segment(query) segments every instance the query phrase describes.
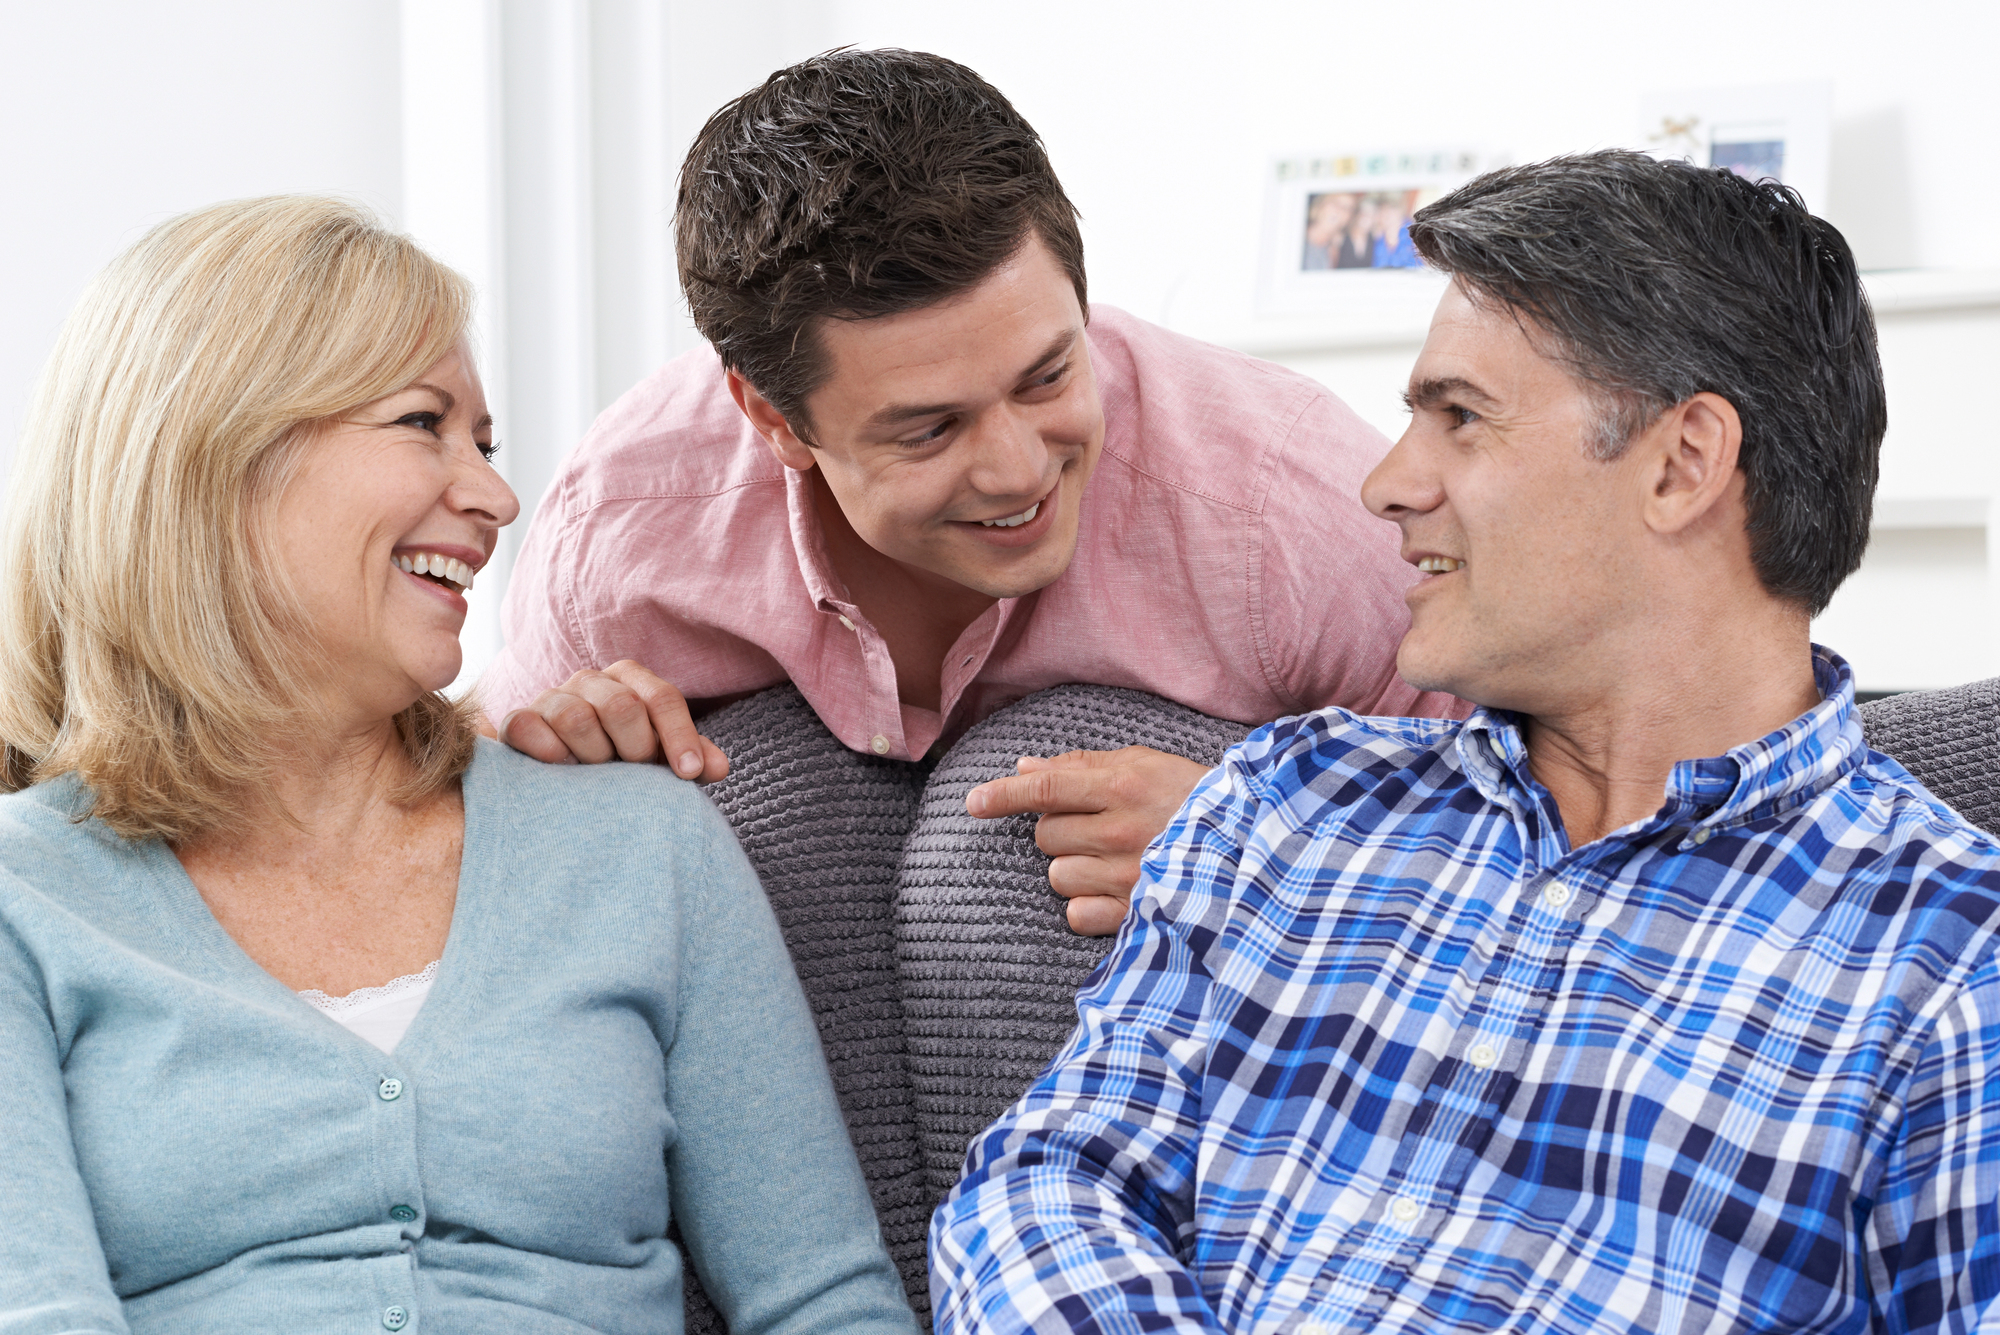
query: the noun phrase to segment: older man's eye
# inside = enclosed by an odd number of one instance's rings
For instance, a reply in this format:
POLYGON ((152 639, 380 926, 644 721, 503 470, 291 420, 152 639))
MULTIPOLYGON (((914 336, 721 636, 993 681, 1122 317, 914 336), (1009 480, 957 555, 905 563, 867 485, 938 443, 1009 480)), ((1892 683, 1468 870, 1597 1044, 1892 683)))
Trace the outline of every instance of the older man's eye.
POLYGON ((1451 420, 1454 427, 1462 427, 1478 420, 1478 414, 1469 409, 1456 405, 1447 408, 1447 413, 1451 420))

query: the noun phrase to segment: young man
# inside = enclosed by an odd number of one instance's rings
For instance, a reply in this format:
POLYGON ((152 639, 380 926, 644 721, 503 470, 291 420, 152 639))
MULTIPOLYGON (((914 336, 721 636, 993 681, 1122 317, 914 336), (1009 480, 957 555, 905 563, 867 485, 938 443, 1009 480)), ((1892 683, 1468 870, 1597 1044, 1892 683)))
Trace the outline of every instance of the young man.
MULTIPOLYGON (((612 406, 578 448, 541 505, 513 575, 505 612, 508 645, 481 689, 509 744, 547 760, 667 759, 685 777, 720 778, 727 762, 690 721, 707 707, 790 679, 848 748, 884 757, 917 760, 1002 705, 1061 682, 1127 686, 1244 723, 1339 703, 1363 712, 1440 714, 1458 702, 1410 690, 1394 673, 1409 572, 1356 493, 1387 444, 1320 386, 1281 369, 1171 334, 1115 310, 1088 308, 1077 220, 1033 131, 995 89, 953 61, 901 51, 842 51, 791 67, 717 113, 695 142, 683 172, 676 227, 679 268, 696 323, 715 349, 677 360, 612 406)), ((1051 812, 1042 839, 1079 930, 1115 929, 1144 849, 1204 768, 1142 747, 1044 762, 974 794, 974 815, 1051 812)))
POLYGON ((1398 659, 1406 679, 1478 702, 1464 723, 1362 719, 1337 709, 1256 732, 1205 780, 1153 850, 1126 933, 1078 1004, 1083 1024, 1049 1071, 973 1148, 961 1186, 935 1216, 931 1251, 939 1331, 1578 1332, 1969 1330, 2000 1315, 2000 848, 1864 744, 1847 666, 1808 643, 1808 621, 1861 560, 1886 413, 1872 321, 1846 243, 1781 186, 1608 151, 1490 174, 1422 212, 1412 232, 1429 263, 1455 275, 1409 383, 1414 422, 1363 490, 1371 510, 1401 526, 1404 558, 1424 572, 1398 659))

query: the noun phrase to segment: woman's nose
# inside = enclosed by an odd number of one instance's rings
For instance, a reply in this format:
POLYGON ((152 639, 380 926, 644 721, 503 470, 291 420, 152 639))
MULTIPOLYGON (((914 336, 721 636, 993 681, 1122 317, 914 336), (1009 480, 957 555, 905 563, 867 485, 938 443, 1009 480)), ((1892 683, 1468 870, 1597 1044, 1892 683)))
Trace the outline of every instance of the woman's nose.
POLYGON ((469 461, 462 463, 452 489, 451 502, 460 511, 482 517, 496 528, 508 526, 520 513, 520 503, 511 486, 487 460, 475 452, 476 464, 469 461))

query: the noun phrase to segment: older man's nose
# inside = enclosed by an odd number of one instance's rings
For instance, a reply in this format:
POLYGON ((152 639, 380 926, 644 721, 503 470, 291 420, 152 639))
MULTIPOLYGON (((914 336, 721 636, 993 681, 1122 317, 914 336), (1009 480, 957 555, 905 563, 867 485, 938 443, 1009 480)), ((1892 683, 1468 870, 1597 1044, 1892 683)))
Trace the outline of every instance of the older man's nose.
POLYGON ((1370 512, 1381 518, 1395 522, 1410 514, 1426 512, 1436 507, 1442 499, 1442 492, 1434 475, 1422 465, 1421 452, 1412 441, 1414 425, 1391 449, 1364 481, 1361 488, 1361 499, 1370 512))

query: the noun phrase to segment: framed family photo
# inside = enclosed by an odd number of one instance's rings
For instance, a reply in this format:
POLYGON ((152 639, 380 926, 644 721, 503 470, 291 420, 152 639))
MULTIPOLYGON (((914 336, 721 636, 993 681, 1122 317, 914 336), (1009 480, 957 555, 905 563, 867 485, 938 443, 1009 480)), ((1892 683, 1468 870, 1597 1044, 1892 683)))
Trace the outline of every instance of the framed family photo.
POLYGON ((1267 182, 1265 243, 1258 306, 1266 313, 1300 313, 1370 303, 1425 266, 1409 240, 1408 226, 1416 210, 1504 159, 1472 148, 1338 153, 1283 158, 1273 161, 1267 182))

